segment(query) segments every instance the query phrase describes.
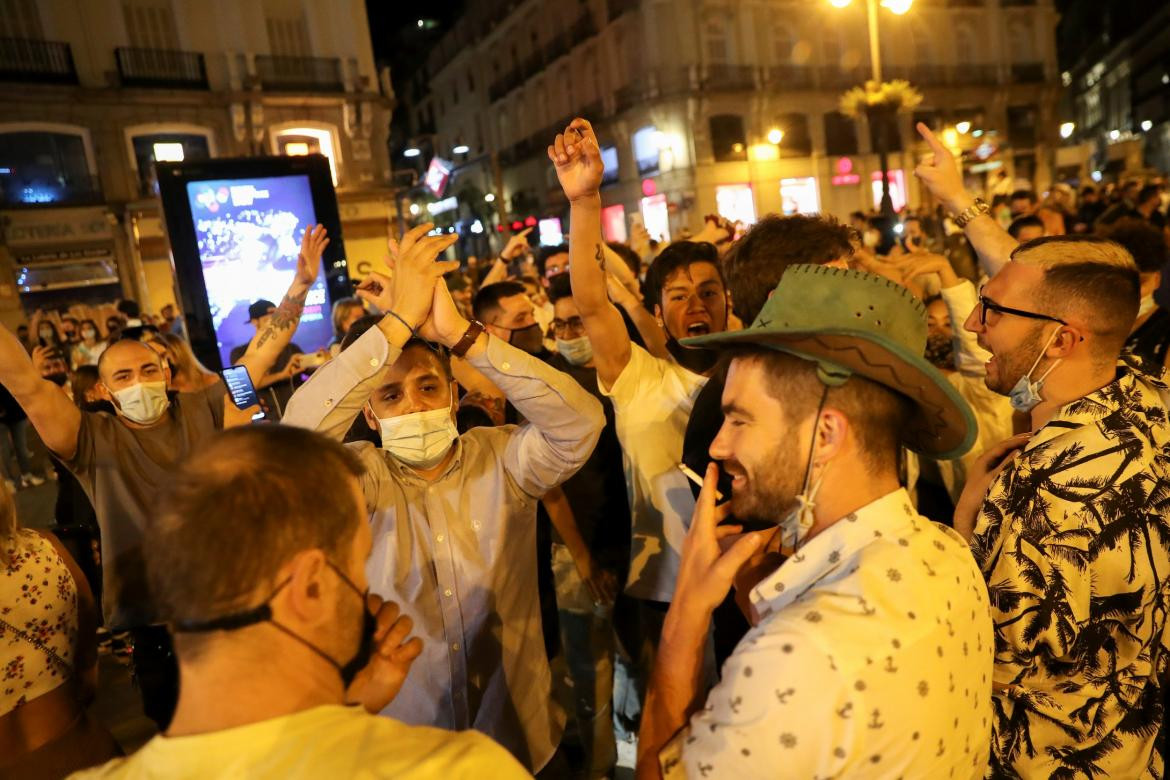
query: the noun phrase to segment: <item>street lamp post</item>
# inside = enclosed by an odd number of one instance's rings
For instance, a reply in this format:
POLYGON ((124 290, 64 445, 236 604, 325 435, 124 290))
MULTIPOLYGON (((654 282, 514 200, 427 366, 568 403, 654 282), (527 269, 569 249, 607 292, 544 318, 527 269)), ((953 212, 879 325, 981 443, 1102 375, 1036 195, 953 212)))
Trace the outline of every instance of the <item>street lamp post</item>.
MULTIPOLYGON (((865 111, 868 120, 871 124, 877 122, 874 135, 877 142, 878 152, 882 176, 882 193, 880 212, 887 217, 893 217, 894 211, 889 186, 888 159, 888 140, 887 135, 889 118, 894 112, 890 111, 888 106, 868 106, 865 111)), ((878 14, 879 0, 866 0, 866 12, 872 73, 872 79, 877 85, 882 85, 882 74, 878 14)), ((880 5, 898 16, 907 13, 914 0, 880 0, 880 5)), ((830 4, 838 8, 844 8, 851 4, 853 0, 829 0, 830 4)))

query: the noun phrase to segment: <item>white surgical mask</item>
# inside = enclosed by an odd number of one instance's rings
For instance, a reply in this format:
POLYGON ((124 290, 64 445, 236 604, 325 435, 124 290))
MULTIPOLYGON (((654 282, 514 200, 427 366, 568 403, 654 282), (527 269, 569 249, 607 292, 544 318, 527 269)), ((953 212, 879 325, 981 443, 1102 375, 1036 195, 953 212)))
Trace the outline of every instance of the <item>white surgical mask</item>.
POLYGON ((1042 384, 1047 377, 1060 363, 1062 359, 1057 359, 1046 372, 1033 382, 1030 375, 1035 370, 1047 349, 1060 331, 1059 326, 1050 336, 1040 351, 1028 372, 1021 376, 1009 394, 1010 404, 1018 412, 1029 412, 1043 400, 1041 393, 1042 384))
POLYGON ((1156 306, 1153 296, 1149 295, 1141 298, 1137 317, 1140 318, 1150 313, 1156 306))
POLYGON ((449 406, 437 409, 387 418, 377 418, 379 425, 383 449, 400 461, 412 467, 424 469, 432 468, 443 460, 458 435, 449 406))
POLYGON ((585 366, 593 357, 593 349, 588 335, 573 339, 556 339, 556 347, 558 351, 572 366, 585 366))
POLYGON ((165 381, 139 383, 113 392, 118 413, 130 421, 140 424, 148 425, 159 420, 166 411, 169 405, 165 381))
POLYGON ((87 340, 96 338, 96 331, 89 329, 82 329, 81 334, 82 338, 87 340))

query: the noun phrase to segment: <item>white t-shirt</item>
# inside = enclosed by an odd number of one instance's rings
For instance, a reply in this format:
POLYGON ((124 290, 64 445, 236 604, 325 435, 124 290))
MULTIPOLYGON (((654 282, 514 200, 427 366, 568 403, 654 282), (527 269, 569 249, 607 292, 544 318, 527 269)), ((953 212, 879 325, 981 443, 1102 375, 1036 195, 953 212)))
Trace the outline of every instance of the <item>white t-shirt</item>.
POLYGON ((614 406, 616 432, 624 453, 623 460, 632 518, 631 564, 626 592, 636 598, 666 602, 672 599, 680 562, 681 547, 695 506, 690 484, 676 466, 681 462, 686 428, 695 399, 708 379, 671 361, 653 357, 641 347, 632 344, 630 361, 610 389, 599 382, 600 391, 611 398, 614 406))
POLYGON ((156 736, 132 756, 72 775, 75 779, 114 778, 125 780, 232 778, 292 780, 298 778, 394 778, 398 780, 478 780, 482 778, 531 778, 508 752, 477 731, 453 732, 427 727, 409 726, 389 718, 371 715, 360 708, 328 704, 286 716, 212 733, 180 737, 156 736))

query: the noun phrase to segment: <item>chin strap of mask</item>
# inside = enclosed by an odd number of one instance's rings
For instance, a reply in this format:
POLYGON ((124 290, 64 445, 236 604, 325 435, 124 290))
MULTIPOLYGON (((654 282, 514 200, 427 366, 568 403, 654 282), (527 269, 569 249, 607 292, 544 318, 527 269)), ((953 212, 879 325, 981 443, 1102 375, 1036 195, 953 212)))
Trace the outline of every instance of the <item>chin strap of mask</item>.
POLYGON ((785 556, 791 556, 799 549, 815 521, 815 500, 823 481, 824 471, 813 482, 812 477, 813 460, 820 417, 825 405, 829 388, 825 386, 814 419, 814 427, 804 474, 802 490, 795 498, 796 504, 780 523, 781 551, 785 556))

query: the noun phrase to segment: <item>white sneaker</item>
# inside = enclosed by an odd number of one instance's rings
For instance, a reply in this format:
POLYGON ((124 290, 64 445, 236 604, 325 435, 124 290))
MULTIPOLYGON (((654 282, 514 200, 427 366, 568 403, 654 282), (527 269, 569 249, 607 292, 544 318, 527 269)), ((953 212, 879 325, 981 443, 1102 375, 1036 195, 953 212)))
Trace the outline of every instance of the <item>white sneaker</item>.
POLYGON ((45 481, 42 477, 37 476, 33 474, 27 474, 22 476, 21 480, 22 486, 26 487, 31 486, 35 487, 43 485, 45 481))

